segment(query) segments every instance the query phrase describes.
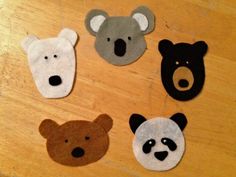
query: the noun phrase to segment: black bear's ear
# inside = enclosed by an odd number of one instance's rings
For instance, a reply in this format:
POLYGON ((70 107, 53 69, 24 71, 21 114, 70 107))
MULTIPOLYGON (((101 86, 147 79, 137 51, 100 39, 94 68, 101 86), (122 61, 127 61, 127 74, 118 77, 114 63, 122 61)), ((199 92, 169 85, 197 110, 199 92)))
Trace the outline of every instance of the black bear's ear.
POLYGON ((172 120, 179 126, 182 131, 183 131, 187 124, 187 120, 185 115, 181 113, 177 113, 173 115, 169 118, 172 120))
POLYGON ((162 40, 159 42, 158 48, 160 52, 163 57, 167 55, 168 54, 170 49, 172 48, 173 44, 172 42, 166 39, 162 40))
POLYGON ((194 49, 194 52, 196 52, 196 55, 204 56, 206 53, 208 49, 208 45, 203 41, 199 41, 197 42, 192 45, 194 49))
POLYGON ((129 123, 130 127, 133 133, 135 133, 136 129, 144 122, 146 121, 146 118, 144 116, 137 114, 133 114, 130 116, 129 123))

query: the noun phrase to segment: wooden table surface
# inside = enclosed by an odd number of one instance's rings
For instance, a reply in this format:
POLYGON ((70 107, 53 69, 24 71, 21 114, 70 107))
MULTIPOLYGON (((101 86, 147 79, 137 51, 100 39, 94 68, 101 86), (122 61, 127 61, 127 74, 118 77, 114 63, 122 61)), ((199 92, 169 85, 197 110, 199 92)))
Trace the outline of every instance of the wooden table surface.
POLYGON ((234 177, 236 172, 236 62, 235 54, 236 46, 236 0, 217 0, 213 1, 193 0, 184 0, 180 1, 170 0, 141 0, 131 1, 123 0, 117 1, 103 0, 0 0, 0 177, 7 177, 103 177, 141 177, 145 176, 174 177, 234 177), (145 36, 148 48, 144 54, 136 63, 123 67, 117 67, 110 64, 100 58, 94 48, 95 38, 89 34, 84 25, 84 20, 88 11, 95 8, 103 9, 111 15, 126 16, 139 5, 146 5, 156 14, 156 29, 150 34, 145 36), (63 99, 45 99, 38 92, 31 75, 26 57, 19 44, 22 38, 29 34, 34 34, 41 38, 55 37, 64 26, 76 30, 80 37, 79 41, 76 47, 77 55, 77 74, 74 88, 70 95, 63 99), (100 113, 107 113, 113 118, 114 124, 110 133, 110 146, 108 152, 101 160, 88 166, 72 168, 60 165, 51 160, 48 156, 45 145, 45 139, 38 133, 38 126, 43 119, 50 118, 61 124, 66 121, 79 119, 92 120, 100 113), (146 170, 135 160, 132 150, 132 141, 133 137, 128 124, 129 116, 133 113, 140 113, 149 118, 160 116, 170 116, 176 112, 182 112, 186 114, 189 122, 184 132, 186 140, 186 152, 180 164, 174 169, 167 172, 154 172, 146 170), (209 51, 205 58, 206 80, 203 90, 195 99, 185 102, 177 101, 168 96, 162 85, 160 75, 160 67, 161 57, 157 49, 158 42, 166 37, 174 42, 187 42, 192 43, 199 40, 205 40, 209 46, 209 51))

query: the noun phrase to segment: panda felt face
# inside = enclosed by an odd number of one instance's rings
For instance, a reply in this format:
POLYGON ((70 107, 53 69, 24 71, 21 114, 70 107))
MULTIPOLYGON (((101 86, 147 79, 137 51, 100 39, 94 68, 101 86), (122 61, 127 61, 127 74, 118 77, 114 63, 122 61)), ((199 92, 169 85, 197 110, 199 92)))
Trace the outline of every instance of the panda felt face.
POLYGON ((39 40, 36 36, 32 35, 27 36, 22 42, 22 47, 28 56, 28 60, 31 71, 36 85, 39 91, 44 97, 49 98, 58 98, 67 96, 70 92, 72 88, 74 80, 75 70, 75 54, 73 46, 75 45, 77 38, 77 34, 72 30, 64 28, 59 34, 58 37, 39 40))
POLYGON ((135 156, 137 160, 141 165, 147 169, 151 170, 160 171, 164 171, 169 170, 173 168, 178 164, 182 157, 184 153, 185 149, 185 140, 182 131, 185 127, 187 123, 187 119, 184 115, 180 113, 176 113, 170 118, 164 118, 160 117, 148 120, 141 115, 133 114, 130 118, 130 125, 131 129, 135 135, 133 142, 133 151, 135 156))
POLYGON ((90 11, 87 16, 85 22, 86 27, 89 32, 96 37, 95 47, 99 55, 103 58, 108 62, 114 65, 120 66, 129 64, 135 61, 143 54, 146 49, 146 43, 144 35, 150 33, 154 28, 154 15, 147 7, 141 6, 136 9, 132 12, 130 16, 109 17, 105 11, 96 9, 90 11))

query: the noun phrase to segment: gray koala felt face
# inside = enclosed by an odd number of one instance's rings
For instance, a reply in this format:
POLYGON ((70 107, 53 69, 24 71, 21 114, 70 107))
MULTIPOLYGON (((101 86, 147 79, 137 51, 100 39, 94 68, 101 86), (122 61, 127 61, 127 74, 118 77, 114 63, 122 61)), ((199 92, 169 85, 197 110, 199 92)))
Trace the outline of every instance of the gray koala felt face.
POLYGON ((185 127, 187 123, 187 119, 184 115, 180 113, 176 113, 170 118, 164 118, 160 117, 148 120, 141 115, 133 114, 130 118, 130 125, 131 129, 135 135, 133 142, 133 151, 136 158, 139 163, 144 167, 150 170, 160 171, 164 171, 169 170, 173 168, 178 164, 182 157, 184 153, 185 149, 185 140, 182 131, 185 127))
POLYGON ((91 10, 88 14, 85 21, 87 29, 90 33, 96 37, 95 47, 100 56, 110 63, 114 65, 118 65, 120 66, 129 64, 137 60, 144 52, 146 48, 146 43, 144 35, 150 32, 154 29, 154 23, 155 19, 153 13, 146 7, 141 6, 132 12, 131 16, 127 17, 109 17, 107 13, 101 10, 91 10))
POLYGON ((28 60, 31 71, 36 85, 39 91, 44 97, 49 98, 58 98, 67 96, 70 92, 72 88, 74 80, 75 70, 75 54, 73 46, 75 45, 77 38, 77 34, 72 30, 65 28, 59 33, 58 37, 39 40, 36 36, 32 35, 27 36, 21 43, 22 47, 28 56, 28 60))

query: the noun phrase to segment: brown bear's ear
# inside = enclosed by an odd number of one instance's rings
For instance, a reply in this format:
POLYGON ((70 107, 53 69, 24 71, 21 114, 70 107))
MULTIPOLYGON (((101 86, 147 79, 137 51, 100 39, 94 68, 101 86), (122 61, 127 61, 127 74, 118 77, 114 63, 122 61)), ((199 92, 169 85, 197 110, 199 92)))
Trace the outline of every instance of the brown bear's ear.
POLYGON ((98 124, 104 128, 106 132, 110 132, 108 131, 112 128, 113 122, 113 121, 109 115, 105 114, 102 114, 97 117, 94 121, 94 122, 98 124))
POLYGON ((59 125, 54 121, 50 119, 46 119, 42 121, 39 127, 39 131, 42 136, 47 139, 50 135, 59 125))

